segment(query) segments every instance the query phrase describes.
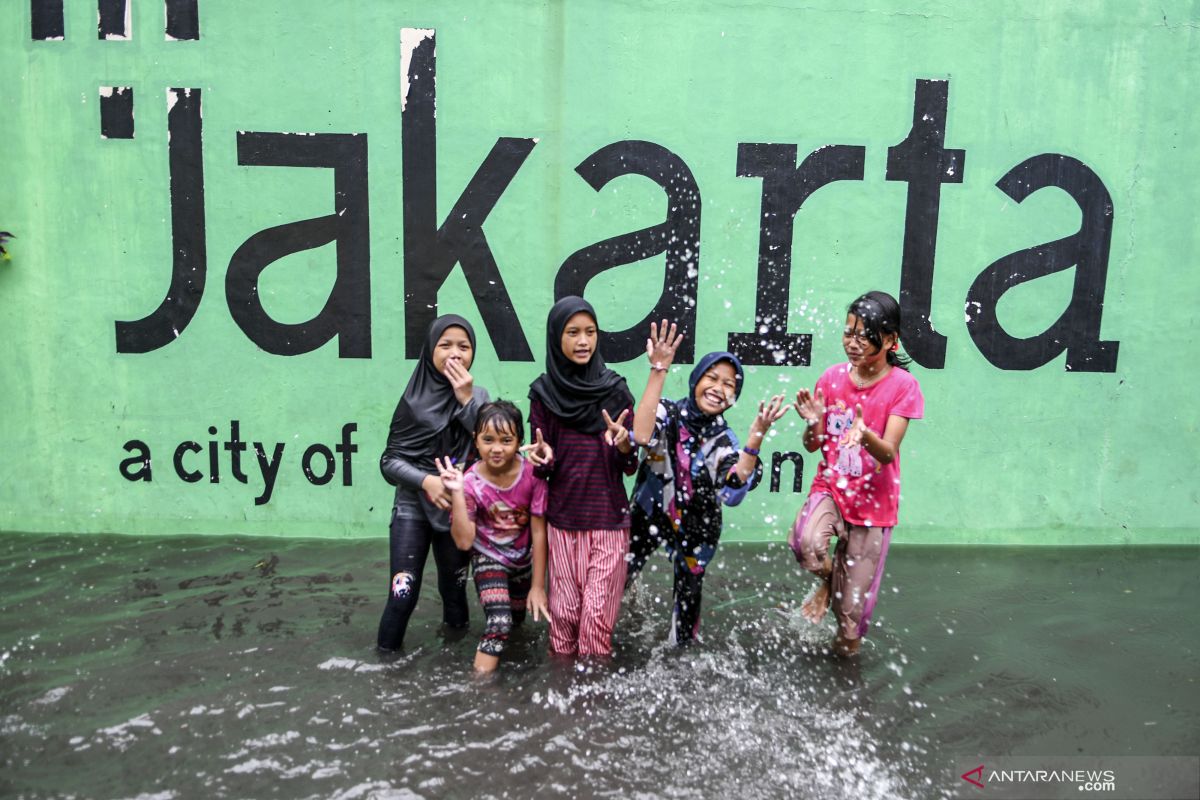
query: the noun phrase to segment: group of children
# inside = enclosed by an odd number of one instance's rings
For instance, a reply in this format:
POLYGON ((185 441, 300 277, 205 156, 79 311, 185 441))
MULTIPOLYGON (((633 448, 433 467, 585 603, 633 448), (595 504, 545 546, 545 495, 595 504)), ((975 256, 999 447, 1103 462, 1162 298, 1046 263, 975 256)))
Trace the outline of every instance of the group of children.
POLYGON ((761 478, 760 446, 771 427, 793 406, 806 422, 803 445, 823 458, 788 539, 797 560, 820 580, 801 612, 815 624, 832 608, 837 618, 836 653, 856 653, 875 605, 900 496, 899 448, 909 421, 923 416, 922 392, 899 351, 900 307, 889 294, 871 291, 850 304, 842 343, 848 360, 826 369, 812 391, 801 389, 790 406, 782 394, 760 403, 743 447, 722 416, 743 393, 744 369, 732 352, 709 352, 692 369, 684 398, 663 399, 664 382, 682 339, 673 323, 652 324, 646 347, 650 373, 637 407, 624 378, 606 366, 598 351, 599 329, 595 309, 581 297, 564 297, 550 309, 547 327, 545 372, 530 385, 529 438, 520 412, 510 401, 491 402, 470 376, 475 340, 471 324, 456 315, 441 316, 432 324, 414 372, 395 412, 380 470, 397 487, 390 529, 391 583, 377 639, 380 650, 398 649, 417 598, 427 553, 433 549, 446 626, 467 626, 466 583, 470 567, 487 621, 475 657, 476 671, 494 670, 512 629, 529 613, 549 622, 551 651, 565 655, 608 656, 623 593, 656 550, 665 546, 675 571, 670 640, 682 644, 694 639, 699 628, 702 582, 720 539, 723 506, 736 506, 761 478), (631 499, 625 494, 624 477, 637 473, 631 499))

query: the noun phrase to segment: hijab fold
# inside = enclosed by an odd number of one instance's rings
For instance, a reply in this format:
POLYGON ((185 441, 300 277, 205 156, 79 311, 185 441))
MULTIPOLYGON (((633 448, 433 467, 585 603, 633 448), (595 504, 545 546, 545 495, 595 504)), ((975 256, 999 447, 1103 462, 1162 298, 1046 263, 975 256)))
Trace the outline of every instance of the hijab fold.
POLYGON ((465 456, 472 443, 471 431, 462 425, 451 424, 455 416, 462 408, 449 381, 434 365, 432 355, 436 344, 448 328, 457 326, 465 330, 474 352, 476 342, 474 330, 467 320, 458 315, 448 314, 436 318, 430 326, 411 377, 392 417, 385 454, 401 458, 418 467, 432 472, 435 468, 434 458, 446 455, 465 456))
POLYGON ((587 364, 581 365, 574 363, 562 351, 561 340, 568 321, 577 313, 584 312, 596 320, 594 308, 583 297, 567 296, 555 303, 548 314, 546 344, 546 371, 531 384, 529 398, 538 400, 567 426, 584 433, 600 433, 606 426, 601 412, 606 410, 613 419, 633 404, 633 398, 623 377, 606 366, 598 347, 587 364))

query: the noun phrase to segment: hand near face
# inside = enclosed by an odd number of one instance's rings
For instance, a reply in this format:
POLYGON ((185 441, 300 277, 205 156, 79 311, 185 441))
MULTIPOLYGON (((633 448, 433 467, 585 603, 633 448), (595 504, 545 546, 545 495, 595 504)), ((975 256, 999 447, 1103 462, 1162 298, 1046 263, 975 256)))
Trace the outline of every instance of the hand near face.
POLYGON ((462 490, 464 485, 464 476, 462 470, 457 467, 448 455, 444 460, 439 458, 435 458, 435 465, 439 472, 439 476, 443 486, 447 491, 452 493, 462 490))
POLYGON ((529 461, 536 466, 542 466, 552 463, 554 455, 553 450, 543 439, 541 428, 535 429, 535 441, 520 448, 520 451, 525 454, 529 461))
POLYGON ((456 398, 463 406, 471 400, 473 393, 473 378, 468 370, 459 359, 448 359, 445 363, 443 370, 445 376, 453 388, 456 398))

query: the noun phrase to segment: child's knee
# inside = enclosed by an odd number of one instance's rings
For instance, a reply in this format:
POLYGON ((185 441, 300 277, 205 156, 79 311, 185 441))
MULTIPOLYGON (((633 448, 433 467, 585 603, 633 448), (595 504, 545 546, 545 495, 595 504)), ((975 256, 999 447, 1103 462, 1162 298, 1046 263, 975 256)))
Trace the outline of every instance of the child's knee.
POLYGON ((816 526, 812 525, 810 517, 802 509, 798 513, 789 538, 789 543, 796 559, 804 569, 811 572, 822 573, 825 568, 825 553, 821 552, 820 541, 822 537, 818 536, 816 526))
POLYGON ((409 602, 413 597, 417 589, 417 582, 413 573, 406 571, 399 571, 392 576, 390 588, 390 596, 395 600, 402 602, 409 602))

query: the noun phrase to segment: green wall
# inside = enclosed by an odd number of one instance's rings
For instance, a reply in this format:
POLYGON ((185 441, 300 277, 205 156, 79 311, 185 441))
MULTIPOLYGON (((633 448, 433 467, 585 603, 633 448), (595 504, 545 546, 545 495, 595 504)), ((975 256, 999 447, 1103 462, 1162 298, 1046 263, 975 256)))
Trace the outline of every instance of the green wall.
MULTIPOLYGON (((168 41, 162 3, 132 1, 129 40, 99 39, 96 2, 65 1, 62 40, 34 40, 31 13, 46 3, 10 1, 0 11, 1 228, 17 234, 0 272, 0 530, 383 536, 391 493, 375 466, 394 404, 407 379, 405 293, 433 269, 414 265, 406 287, 402 95, 402 29, 436 29, 437 223, 441 223, 501 136, 530 150, 481 227, 535 361, 500 361, 460 266, 437 291, 438 309, 465 314, 480 331, 476 381, 522 405, 544 355, 544 321, 560 268, 577 250, 665 220, 665 191, 647 176, 629 173, 593 190, 575 168, 614 142, 649 141, 681 158, 701 194, 700 230, 694 311, 696 353, 726 348, 730 332, 754 331, 764 178, 738 175, 739 144, 795 144, 799 160, 826 144, 862 147, 862 177, 817 188, 795 216, 789 273, 762 289, 767 302, 789 287, 787 331, 812 334, 811 366, 752 366, 742 404, 730 414, 740 433, 750 422, 754 398, 807 385, 841 356, 840 332, 847 302, 870 288, 900 294, 910 183, 888 179, 889 151, 910 136, 918 80, 948 87, 943 146, 965 155, 942 163, 936 239, 915 212, 910 246, 936 260, 908 265, 915 277, 933 270, 930 319, 946 341, 943 366, 913 365, 926 397, 926 419, 911 426, 903 450, 901 541, 995 543, 1198 542, 1195 334, 1200 286, 1195 209, 1200 203, 1197 92, 1200 10, 1196 3, 1028 2, 628 2, 200 2, 198 41, 168 41), (369 357, 340 357, 338 337, 309 352, 285 356, 262 349, 237 325, 225 292, 233 254, 259 230, 342 211, 332 169, 239 165, 238 131, 360 135, 336 140, 368 157, 351 193, 364 202, 344 240, 284 256, 262 271, 257 294, 271 319, 298 325, 318 315, 335 285, 337 249, 354 265, 343 285, 370 298, 333 315, 361 335, 369 313, 369 357), (149 316, 169 293, 174 245, 196 264, 198 239, 172 240, 167 89, 201 89, 206 288, 193 317, 171 342, 146 352, 118 352, 116 324, 149 316), (1095 219, 1112 230, 1075 238, 1086 215, 1069 192, 1047 185, 1019 203, 996 186, 1011 169, 1042 153, 1066 156, 1097 179, 1082 195, 1093 207, 1102 186, 1112 208, 1095 219), (1063 269, 1022 283, 963 314, 970 287, 993 261, 1072 236, 1048 257, 1063 269), (219 483, 209 481, 208 442, 227 440, 234 419, 244 441, 285 446, 269 503, 252 450, 242 460, 248 483, 235 481, 222 448, 219 483), (1077 344, 1078 364, 1055 346, 1048 362, 1011 369, 1005 337, 1036 338, 1066 314, 1060 337, 1077 344), (314 486, 300 468, 310 444, 337 445, 347 422, 357 424, 348 486, 340 453, 332 481, 314 486), (133 87, 134 138, 101 137, 101 87, 133 87), (132 439, 150 446, 152 481, 128 481, 118 468, 132 439), (177 445, 192 439, 204 452, 184 454, 184 468, 204 472, 198 483, 181 481, 171 461, 177 445), (968 316, 996 317, 972 337, 968 316)), ((585 289, 608 330, 634 327, 653 307, 665 281, 663 254, 604 270, 585 289)), ((778 537, 800 505, 787 465, 777 494, 763 486, 726 518, 729 538, 778 537)), ((794 412, 781 423, 765 452, 801 450, 794 412)), ((642 359, 616 364, 639 393, 647 371, 642 359)), ((686 366, 670 377, 672 394, 685 387, 686 366)))

